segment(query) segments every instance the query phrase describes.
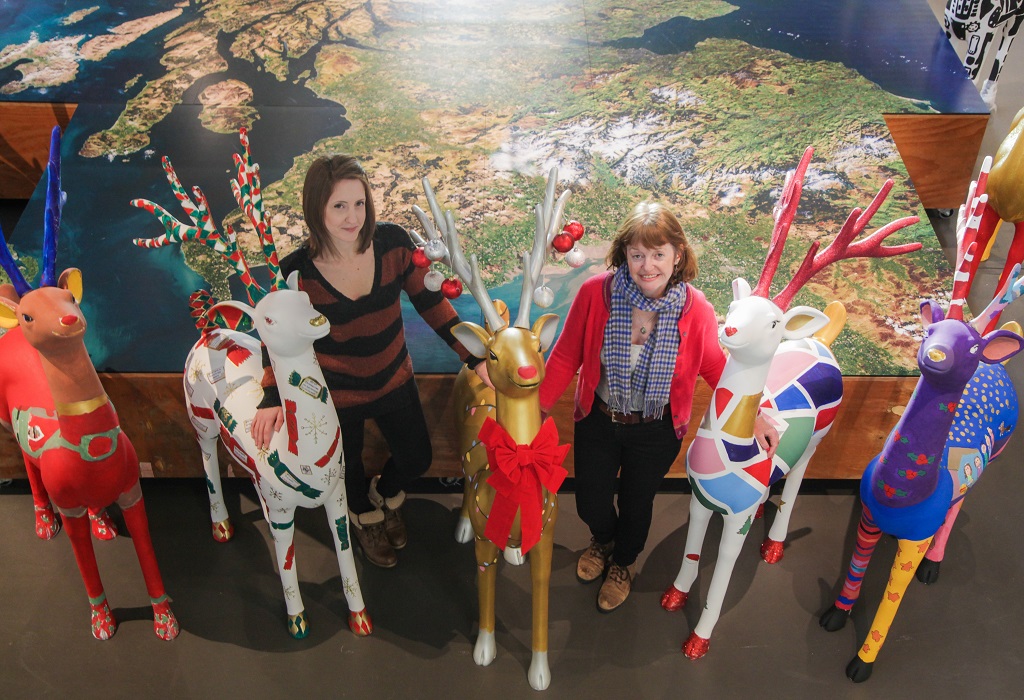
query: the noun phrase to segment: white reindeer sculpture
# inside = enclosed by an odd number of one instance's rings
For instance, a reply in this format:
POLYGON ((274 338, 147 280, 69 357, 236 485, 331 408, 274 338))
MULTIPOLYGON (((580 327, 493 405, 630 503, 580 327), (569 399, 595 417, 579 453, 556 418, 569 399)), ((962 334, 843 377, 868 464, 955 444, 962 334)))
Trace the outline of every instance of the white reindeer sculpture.
POLYGON ((468 263, 461 249, 451 211, 442 213, 426 178, 423 184, 436 227, 421 209, 414 207, 429 239, 437 241, 439 228, 447 251, 444 260, 464 282, 483 311, 489 330, 467 322, 456 325, 452 331, 473 355, 485 359, 496 396, 495 419, 487 418, 480 430, 480 440, 487 446, 488 464, 468 477, 474 502, 469 514, 475 536, 475 551, 478 570, 479 631, 474 650, 474 661, 483 667, 491 663, 496 656, 494 607, 498 552, 502 548, 506 561, 521 565, 524 553, 529 555, 532 586, 532 658, 528 673, 529 684, 536 690, 546 689, 551 681, 548 660, 548 599, 555 524, 558 510, 557 490, 567 474, 561 464, 570 447, 558 444, 557 429, 552 419, 542 422, 538 392, 544 376, 544 351, 553 343, 558 317, 547 313, 529 326, 530 309, 541 271, 559 224, 569 193, 568 189, 555 202, 556 169, 549 174, 544 203, 536 207, 536 229, 532 252, 523 253, 523 286, 516 324, 509 326, 494 307, 479 272, 475 254, 468 263))
POLYGON ((892 189, 892 180, 885 183, 865 212, 854 208, 834 241, 818 254, 818 242, 812 243, 800 267, 784 290, 770 300, 768 295, 802 191, 802 183, 814 149, 808 148, 794 173, 789 174, 775 214, 775 224, 767 258, 756 288, 752 291, 743 278, 733 282, 734 299, 719 338, 730 355, 687 456, 687 472, 692 491, 688 531, 682 565, 674 583, 662 596, 661 607, 672 612, 683 608, 696 575, 703 541, 712 513, 722 513, 724 523, 718 558, 702 617, 682 648, 691 660, 707 654, 711 634, 717 622, 736 559, 759 508, 768 497, 771 485, 788 474, 778 514, 760 551, 769 564, 780 560, 792 509, 808 462, 832 424, 843 396, 842 374, 828 346, 845 324, 846 314, 842 303, 832 302, 824 313, 803 305, 787 310, 797 291, 824 268, 839 260, 860 257, 889 257, 921 248, 919 243, 883 247, 885 237, 919 220, 913 216, 891 222, 863 240, 855 242, 892 189), (773 459, 769 459, 753 437, 753 426, 759 409, 776 426, 781 439, 773 459))
POLYGON ((225 236, 218 231, 202 191, 194 187, 195 202, 185 193, 167 157, 162 161, 171 189, 195 225, 189 226, 175 219, 161 206, 147 200, 133 200, 131 204, 155 214, 167 231, 158 238, 134 240, 135 245, 151 248, 184 241, 200 241, 228 259, 237 268, 253 305, 227 300, 203 311, 203 293, 193 294, 193 316, 203 317, 197 325, 204 332, 189 354, 184 373, 184 387, 189 415, 201 448, 209 490, 214 539, 226 543, 234 533, 223 500, 216 442, 218 435, 229 453, 248 473, 255 485, 274 544, 287 609, 289 634, 298 639, 308 635, 308 622, 299 590, 293 545, 295 509, 324 506, 330 523, 349 609, 349 628, 361 637, 373 631, 361 594, 349 538, 339 422, 313 351, 313 342, 330 333, 327 319, 313 308, 306 293, 298 290, 298 273, 293 273, 285 284, 278 265, 268 214, 264 211, 257 165, 252 162, 247 133, 241 130, 242 155, 235 154, 236 177, 231 183, 235 198, 256 229, 273 279, 269 293, 255 283, 230 227, 225 236), (264 373, 259 340, 236 330, 217 328, 214 318, 237 328, 246 320, 235 312, 250 318, 268 350, 284 407, 286 430, 276 432, 267 451, 258 450, 250 433, 251 422, 262 397, 261 379, 264 373))

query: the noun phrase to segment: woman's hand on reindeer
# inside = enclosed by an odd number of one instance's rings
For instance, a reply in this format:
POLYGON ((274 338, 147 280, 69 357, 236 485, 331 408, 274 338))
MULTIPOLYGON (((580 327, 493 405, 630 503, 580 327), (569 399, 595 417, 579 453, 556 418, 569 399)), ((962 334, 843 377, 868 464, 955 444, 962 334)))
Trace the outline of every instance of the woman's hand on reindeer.
POLYGON ((486 360, 475 365, 474 370, 483 383, 490 388, 494 390, 494 386, 489 377, 486 360))
POLYGON ((256 413, 251 425, 251 433, 257 448, 261 450, 268 449, 274 434, 280 430, 284 423, 283 411, 281 406, 257 409, 256 413))
POLYGON ((755 437, 759 445, 766 453, 768 458, 773 458, 779 443, 779 434, 773 425, 759 412, 755 418, 754 433, 755 437))

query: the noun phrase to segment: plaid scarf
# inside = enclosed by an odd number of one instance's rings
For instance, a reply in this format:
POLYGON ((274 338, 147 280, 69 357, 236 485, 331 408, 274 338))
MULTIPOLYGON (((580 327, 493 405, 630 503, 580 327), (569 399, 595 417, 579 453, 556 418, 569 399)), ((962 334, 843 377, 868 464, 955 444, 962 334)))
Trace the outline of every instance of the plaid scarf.
POLYGON ((664 406, 669 402, 670 386, 680 343, 678 321, 686 296, 685 283, 671 286, 661 298, 653 299, 644 296, 630 276, 627 265, 617 268, 612 281, 610 316, 605 329, 601 360, 605 368, 609 385, 609 408, 618 412, 628 413, 633 405, 643 405, 643 417, 661 418, 664 406), (629 368, 633 307, 658 313, 657 326, 642 347, 636 366, 630 374, 629 368))

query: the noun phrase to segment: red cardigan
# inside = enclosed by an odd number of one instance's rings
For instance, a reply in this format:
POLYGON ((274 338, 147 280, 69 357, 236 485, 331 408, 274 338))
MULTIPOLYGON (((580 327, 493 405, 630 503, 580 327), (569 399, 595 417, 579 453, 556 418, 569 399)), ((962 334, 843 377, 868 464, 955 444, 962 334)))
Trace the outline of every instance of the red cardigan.
MULTIPOLYGON (((610 271, 594 276, 583 283, 569 310, 563 329, 545 364, 545 378, 540 388, 541 409, 548 413, 579 370, 579 377, 575 397, 574 420, 579 421, 591 411, 600 377, 600 359, 606 324, 610 315, 610 271)), ((677 435, 680 439, 685 435, 691 414, 693 396, 698 374, 714 389, 720 378, 727 358, 718 341, 718 325, 714 310, 703 294, 691 285, 687 285, 685 303, 679 318, 680 345, 670 389, 670 404, 673 423, 677 435)))

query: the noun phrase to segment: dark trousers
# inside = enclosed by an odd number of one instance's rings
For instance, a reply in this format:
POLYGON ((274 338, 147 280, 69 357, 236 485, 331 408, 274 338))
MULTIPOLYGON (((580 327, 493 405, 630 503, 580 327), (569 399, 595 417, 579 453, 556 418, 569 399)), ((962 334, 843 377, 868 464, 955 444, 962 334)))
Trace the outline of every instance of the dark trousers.
MULTIPOLYGON (((423 410, 419 401, 414 401, 404 407, 373 418, 387 444, 391 455, 383 467, 377 489, 384 498, 397 495, 428 469, 432 461, 432 448, 423 410)), ((368 483, 362 456, 364 444, 365 420, 359 420, 340 424, 345 462, 345 483, 350 510, 358 515, 375 509, 368 496, 368 483)))
POLYGON ((667 411, 664 420, 630 425, 616 424, 595 404, 590 414, 575 424, 574 449, 576 499, 578 512, 598 543, 605 544, 614 540, 613 561, 622 566, 632 565, 645 546, 651 523, 654 497, 679 452, 682 442, 676 435, 667 411))

